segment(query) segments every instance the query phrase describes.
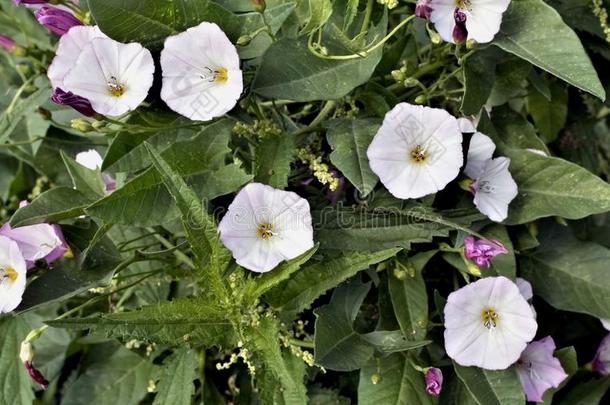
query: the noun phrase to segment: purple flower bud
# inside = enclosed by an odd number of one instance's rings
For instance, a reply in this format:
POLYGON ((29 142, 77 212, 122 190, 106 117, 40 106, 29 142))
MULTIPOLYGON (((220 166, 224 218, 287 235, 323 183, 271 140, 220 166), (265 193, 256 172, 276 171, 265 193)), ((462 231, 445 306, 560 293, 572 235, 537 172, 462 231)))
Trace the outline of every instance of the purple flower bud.
POLYGON ((466 42, 468 34, 466 26, 466 21, 467 17, 465 13, 458 8, 456 8, 454 12, 454 16, 455 26, 453 32, 453 38, 456 43, 462 43, 466 42))
POLYGON ((94 117, 97 113, 93 109, 90 102, 86 99, 82 97, 76 95, 70 92, 66 92, 59 88, 55 88, 50 100, 57 104, 62 105, 69 106, 84 115, 90 117, 94 117))
POLYGON ((14 0, 14 2, 16 5, 27 4, 46 4, 50 2, 47 0, 14 0))
POLYGON ((46 390, 49 384, 49 382, 45 378, 40 371, 35 368, 32 363, 33 355, 33 351, 31 343, 29 341, 25 341, 21 343, 20 358, 29 374, 32 379, 39 384, 46 390))
POLYGON ((15 48, 16 44, 14 40, 7 36, 0 34, 0 46, 9 51, 11 51, 15 48))
POLYGON ((464 253, 467 259, 474 261, 479 267, 489 268, 491 264, 491 259, 497 255, 509 253, 508 251, 499 240, 477 240, 471 236, 464 237, 464 253))
POLYGON ((443 376, 442 371, 438 368, 432 367, 428 368, 425 375, 426 391, 429 395, 436 396, 440 395, 442 388, 443 380, 443 376))
POLYGON ((610 375, 610 334, 608 334, 601 342, 599 347, 592 362, 593 370, 605 376, 610 375))
POLYGON ((416 6, 415 9, 415 15, 418 17, 429 20, 432 11, 432 7, 430 6, 431 0, 417 0, 416 6))
POLYGON ((83 25, 83 23, 79 20, 70 12, 57 8, 44 6, 35 13, 36 17, 40 24, 44 26, 52 32, 60 36, 68 32, 71 27, 83 25))

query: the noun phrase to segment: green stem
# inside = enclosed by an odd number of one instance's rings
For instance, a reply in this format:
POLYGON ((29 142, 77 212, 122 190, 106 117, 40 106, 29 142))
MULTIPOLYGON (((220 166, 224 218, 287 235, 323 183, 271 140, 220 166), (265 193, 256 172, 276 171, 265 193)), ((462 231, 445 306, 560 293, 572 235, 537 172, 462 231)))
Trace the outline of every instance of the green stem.
POLYGON ((149 227, 145 229, 149 232, 154 233, 154 237, 165 247, 168 249, 176 249, 171 252, 174 254, 179 261, 187 265, 191 269, 195 271, 196 267, 192 260, 185 254, 181 251, 176 248, 177 247, 165 238, 158 234, 156 232, 153 228, 149 227))
POLYGON ((367 30, 369 25, 372 13, 374 0, 367 0, 367 4, 366 6, 364 18, 359 32, 359 36, 363 35, 367 30))
POLYGON ((289 338, 289 343, 294 346, 302 347, 312 349, 314 348, 314 342, 312 341, 303 341, 298 339, 292 338, 290 340, 289 338))

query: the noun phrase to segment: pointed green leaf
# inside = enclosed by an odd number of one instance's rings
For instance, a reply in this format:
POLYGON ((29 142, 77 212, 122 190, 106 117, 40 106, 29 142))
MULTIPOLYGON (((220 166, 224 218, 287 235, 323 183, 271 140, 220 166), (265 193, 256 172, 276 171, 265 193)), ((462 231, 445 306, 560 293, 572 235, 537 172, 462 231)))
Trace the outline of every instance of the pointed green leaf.
POLYGON ((0 381, 4 382, 0 385, 0 404, 5 405, 31 405, 34 400, 34 393, 31 387, 31 380, 25 368, 19 358, 21 343, 24 340, 31 328, 22 316, 15 317, 9 316, 2 316, 0 319, 0 348, 2 351, 2 356, 0 356, 0 381))
POLYGON ((270 137, 262 140, 255 150, 255 181, 282 189, 288 185, 288 176, 290 173, 290 166, 293 160, 294 152, 296 147, 295 142, 295 137, 289 134, 282 134, 277 137, 270 137))
POLYGON ((55 187, 41 194, 29 204, 17 210, 11 219, 11 226, 15 227, 29 225, 46 222, 56 222, 64 219, 75 218, 84 214, 84 210, 92 201, 91 199, 75 189, 66 187, 55 187))
POLYGON ((366 119, 336 119, 327 123, 327 130, 326 137, 333 151, 330 155, 330 160, 343 174, 360 192, 364 198, 372 191, 378 182, 378 178, 371 170, 366 152, 380 124, 378 120, 366 119))
POLYGON ((62 159, 71 178, 75 189, 81 192, 86 196, 93 200, 103 197, 106 193, 106 187, 102 179, 102 173, 98 170, 92 170, 78 163, 62 151, 61 154, 62 159))
POLYGON ((511 368, 500 371, 490 371, 475 367, 464 367, 454 363, 454 368, 458 376, 472 396, 475 401, 480 405, 508 405, 525 404, 525 399, 523 389, 519 380, 515 369, 511 368))
POLYGON ((187 348, 181 348, 173 356, 166 361, 157 388, 157 394, 152 405, 163 405, 167 404, 178 405, 188 405, 192 404, 192 399, 195 389, 193 382, 196 377, 196 371, 197 365, 195 360, 196 356, 194 352, 187 348))
POLYGON ((603 100, 606 96, 605 91, 592 64, 579 39, 572 29, 564 23, 560 15, 550 6, 541 0, 516 0, 511 2, 509 7, 503 17, 502 24, 499 32, 494 39, 493 43, 506 51, 514 54, 566 81, 576 87, 592 94, 603 100))

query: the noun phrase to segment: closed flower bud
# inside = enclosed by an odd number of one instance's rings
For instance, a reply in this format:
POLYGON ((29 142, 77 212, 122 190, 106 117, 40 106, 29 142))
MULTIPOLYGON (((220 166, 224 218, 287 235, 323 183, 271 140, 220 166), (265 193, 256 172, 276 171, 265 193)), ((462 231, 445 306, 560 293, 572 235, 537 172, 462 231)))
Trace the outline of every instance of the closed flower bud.
POLYGON ((71 126, 72 128, 85 133, 87 132, 91 132, 93 129, 92 125, 87 121, 82 119, 74 119, 72 120, 71 121, 71 126))
POLYGON ((427 101, 427 97, 426 96, 422 94, 422 95, 417 96, 414 101, 417 104, 423 104, 427 101))
POLYGON ((440 395, 442 388, 443 380, 443 376, 442 372, 439 368, 431 367, 426 370, 425 377, 426 391, 429 395, 436 396, 440 395))
POLYGON ((236 42, 236 45, 239 46, 247 46, 252 41, 252 37, 249 36, 249 35, 246 35, 239 37, 236 42))
POLYGON ((375 385, 379 384, 382 380, 381 374, 375 373, 371 376, 371 381, 373 385, 375 385))
POLYGON ((63 10, 59 8, 45 6, 38 10, 35 15, 39 23, 44 26, 49 30, 54 33, 61 36, 68 32, 73 27, 83 25, 82 21, 76 18, 73 14, 68 11, 63 10))
POLYGON ((406 88, 409 88, 417 86, 420 82, 416 79, 411 77, 410 78, 406 78, 403 83, 406 88))

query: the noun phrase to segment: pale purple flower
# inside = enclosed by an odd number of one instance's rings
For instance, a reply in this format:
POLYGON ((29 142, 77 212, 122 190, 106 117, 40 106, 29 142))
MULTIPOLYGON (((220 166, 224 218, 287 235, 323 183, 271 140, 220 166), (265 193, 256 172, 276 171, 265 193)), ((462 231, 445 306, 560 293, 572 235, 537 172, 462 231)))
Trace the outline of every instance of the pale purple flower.
POLYGON ((86 116, 91 117, 95 116, 97 113, 93 109, 90 102, 85 98, 74 94, 70 92, 66 92, 59 88, 55 88, 50 100, 57 104, 71 107, 75 110, 86 116))
POLYGON ((40 24, 44 26, 49 30, 54 33, 61 36, 68 32, 72 27, 84 25, 83 22, 76 18, 71 12, 58 8, 45 6, 36 11, 35 15, 40 24))
POLYGON ((521 294, 525 299, 529 301, 533 296, 533 289, 531 283, 524 279, 519 277, 515 278, 515 282, 518 287, 521 294))
POLYGON ((496 240, 486 240, 480 239, 478 240, 471 236, 464 237, 464 253, 467 259, 471 260, 476 263, 480 267, 489 268, 491 264, 491 259, 497 255, 509 253, 508 251, 500 241, 496 240))
POLYGON ((8 51, 12 51, 16 46, 16 45, 15 41, 11 38, 7 36, 0 34, 0 46, 8 51))
POLYGON ((432 11, 432 9, 430 5, 431 1, 432 0, 417 0, 415 10, 415 15, 418 17, 426 19, 430 19, 430 15, 432 11))
POLYGON ((516 365, 516 369, 528 401, 537 402, 543 402, 542 395, 550 388, 557 388, 568 376, 563 369, 559 360, 553 356, 556 347, 553 339, 550 335, 538 341, 531 342, 522 353, 516 365))
POLYGON ((449 295, 444 309, 445 329, 444 335, 445 349, 449 357, 462 366, 475 366, 490 370, 504 370, 517 361, 529 342, 534 338, 537 330, 537 323, 528 303, 521 294, 516 284, 505 277, 487 277, 467 285, 449 295))
POLYGON ((600 319, 601 322, 603 327, 607 330, 610 331, 610 319, 600 319))
POLYGON ((33 351, 31 343, 27 341, 21 343, 20 358, 32 380, 41 385, 42 388, 46 390, 48 387, 49 383, 40 371, 34 367, 32 362, 33 358, 33 351))
MULTIPOLYGON (((66 242, 59 226, 45 223, 14 228, 13 229, 7 221, 0 229, 0 235, 7 237, 16 242, 27 264, 27 269, 35 268, 35 262, 39 260, 44 260, 49 264, 61 257, 70 250, 66 242), (62 255, 58 255, 60 251, 62 255)), ((21 201, 20 207, 27 205, 27 201, 21 201)))
POLYGON ((14 3, 17 5, 26 4, 47 4, 48 2, 48 0, 14 0, 14 3))
POLYGON ((425 375, 426 391, 429 395, 436 396, 440 395, 442 388, 443 380, 443 376, 442 372, 439 368, 431 367, 427 369, 425 375))
POLYGON ((601 342, 599 347, 592 362, 593 370, 605 376, 610 374, 610 334, 608 334, 601 342))

